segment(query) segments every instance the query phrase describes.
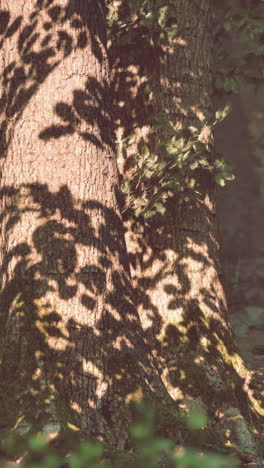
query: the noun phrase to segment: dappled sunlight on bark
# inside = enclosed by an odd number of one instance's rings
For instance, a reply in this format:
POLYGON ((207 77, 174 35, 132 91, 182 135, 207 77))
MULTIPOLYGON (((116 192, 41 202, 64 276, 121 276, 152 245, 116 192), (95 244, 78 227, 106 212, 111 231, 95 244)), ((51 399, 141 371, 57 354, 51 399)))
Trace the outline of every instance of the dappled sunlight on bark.
POLYGON ((50 1, 20 2, 21 16, 16 21, 17 5, 6 0, 0 5, 7 8, 0 13, 6 20, 1 59, 3 63, 1 110, 2 125, 1 168, 1 343, 1 402, 1 416, 7 429, 13 426, 38 429, 57 426, 66 431, 68 423, 73 423, 87 435, 98 438, 116 446, 125 447, 129 438, 128 428, 132 415, 127 399, 142 387, 145 396, 156 398, 171 405, 171 400, 160 380, 143 337, 142 330, 134 304, 122 223, 117 200, 118 174, 113 149, 113 132, 109 110, 109 71, 105 46, 104 16, 100 2, 50 1), (16 24, 9 32, 8 23, 16 24))
MULTIPOLYGON (((225 298, 219 278, 218 245, 216 239, 214 191, 211 175, 199 168, 196 173, 203 189, 199 201, 182 199, 179 205, 175 196, 169 198, 166 219, 160 215, 145 223, 144 235, 134 233, 129 208, 121 219, 124 196, 119 192, 120 177, 114 152, 114 131, 128 136, 136 123, 136 138, 142 143, 148 141, 154 151, 156 134, 146 118, 150 112, 162 109, 169 114, 175 127, 196 122, 204 115, 211 116, 211 98, 209 21, 208 0, 195 4, 197 14, 190 17, 190 0, 180 0, 177 7, 182 29, 169 49, 158 47, 155 41, 119 50, 117 62, 112 48, 109 54, 118 71, 112 85, 106 47, 105 13, 103 3, 93 0, 30 0, 13 2, 2 0, 0 16, 4 22, 1 28, 3 74, 1 78, 1 183, 0 187, 1 223, 0 245, 1 283, 0 298, 1 380, 1 419, 5 420, 5 429, 21 427, 39 429, 57 426, 63 434, 71 424, 89 437, 96 438, 116 447, 129 449, 133 446, 128 428, 134 418, 134 400, 149 400, 159 415, 159 432, 176 443, 189 442, 190 433, 185 436, 180 421, 183 413, 197 407, 208 413, 211 418, 203 433, 203 446, 207 448, 223 433, 222 450, 229 438, 239 450, 257 451, 250 429, 258 424, 258 411, 253 415, 252 397, 248 392, 248 373, 240 357, 226 317, 225 298), (152 104, 144 96, 145 86, 151 77, 156 94, 152 104), (236 420, 242 421, 245 438, 237 442, 236 420), (219 430, 210 438, 216 424, 219 430)), ((132 177, 134 168, 123 160, 124 177, 132 177)), ((204 138, 210 150, 212 136, 205 133, 204 138)))
MULTIPOLYGON (((256 452, 256 447, 251 431, 254 427, 260 429, 263 409, 248 390, 248 382, 251 377, 240 355, 228 321, 226 300, 220 279, 221 273, 215 214, 215 189, 212 174, 198 168, 194 173, 200 194, 183 200, 180 193, 168 199, 165 214, 150 218, 143 213, 141 219, 143 234, 136 232, 138 221, 128 203, 124 202, 124 217, 128 250, 137 307, 146 338, 150 345, 164 383, 172 398, 181 406, 186 408, 196 404, 211 417, 228 444, 229 438, 241 451, 256 452), (240 416, 234 420, 229 415, 234 413, 240 416)), ((159 151, 159 142, 164 137, 162 128, 144 124, 155 112, 167 115, 176 130, 187 129, 191 125, 198 126, 201 121, 211 122, 213 118, 211 70, 210 19, 209 3, 205 0, 196 4, 183 0, 174 7, 177 20, 177 32, 171 45, 166 48, 161 48, 138 22, 138 32, 147 44, 144 50, 129 43, 115 49, 112 43, 112 60, 115 65, 115 83, 119 83, 116 93, 116 132, 118 137, 134 134, 134 143, 129 144, 125 161, 121 158, 120 169, 123 179, 129 181, 137 170, 137 161, 132 154, 139 154, 143 144, 147 144, 150 153, 157 154, 161 161, 163 156, 159 151), (119 99, 128 103, 124 109, 118 109, 119 99), (149 100, 143 95, 147 85, 151 91, 149 100), (133 133, 133 125, 136 121, 137 130, 133 133)), ((214 156, 212 129, 206 125, 199 138, 213 160, 214 156)), ((150 188, 146 182, 146 187, 155 195, 155 186, 150 188)))

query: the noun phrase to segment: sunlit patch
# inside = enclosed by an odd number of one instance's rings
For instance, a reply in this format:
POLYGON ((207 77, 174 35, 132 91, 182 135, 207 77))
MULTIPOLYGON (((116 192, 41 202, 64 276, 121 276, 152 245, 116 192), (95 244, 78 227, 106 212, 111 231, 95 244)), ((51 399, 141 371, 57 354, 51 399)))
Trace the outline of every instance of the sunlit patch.
POLYGON ((182 380, 186 379, 186 372, 182 369, 180 369, 180 380, 182 380))
POLYGON ((199 355, 201 356, 196 357, 194 361, 196 364, 200 364, 200 363, 205 361, 205 360, 204 356, 203 356, 199 355))
POLYGON ((56 239, 61 239, 69 241, 73 241, 75 240, 73 235, 69 232, 56 232, 56 230, 53 234, 53 237, 56 239))
POLYGON ((72 409, 76 412, 81 415, 82 413, 82 409, 80 405, 78 403, 74 401, 73 403, 72 401, 70 405, 72 409))
POLYGON ((119 336, 115 341, 113 344, 113 348, 118 350, 121 351, 124 347, 124 346, 128 348, 133 349, 134 347, 134 345, 129 341, 127 337, 123 336, 119 336))
POLYGON ((185 448, 181 446, 182 447, 177 447, 174 452, 176 457, 182 458, 180 457, 182 457, 186 454, 186 450, 185 448))
POLYGON ((96 403, 92 398, 88 398, 88 403, 89 407, 95 409, 96 407, 96 403))
POLYGON ((57 376, 59 380, 63 381, 64 377, 65 376, 61 373, 59 372, 55 375, 57 376))
POLYGON ((36 352, 34 353, 37 360, 43 359, 45 355, 45 353, 39 350, 36 350, 38 351, 34 351, 36 352))
POLYGON ((32 378, 33 381, 37 381, 41 376, 42 374, 42 370, 40 368, 36 368, 34 373, 31 378, 32 378))
POLYGON ((132 402, 141 402, 143 400, 144 394, 141 386, 138 386, 136 390, 136 391, 131 393, 126 396, 126 404, 128 404, 132 402))
POLYGON ((182 47, 186 47, 188 45, 186 40, 180 37, 176 37, 178 38, 174 38, 173 41, 175 43, 182 46, 182 47))
POLYGON ((222 410, 218 409, 217 409, 215 413, 215 415, 217 418, 218 419, 222 419, 224 416, 224 412, 222 410))
MULTIPOLYGON (((61 351, 65 351, 70 349, 68 348, 72 348, 75 346, 71 343, 70 343, 68 339, 60 338, 59 340, 57 339, 52 339, 52 337, 49 337, 48 333, 46 331, 42 334, 45 334, 48 339, 48 344, 49 348, 54 350, 61 351)), ((42 332, 43 328, 42 327, 38 327, 42 332)))
POLYGON ((164 383, 169 394, 173 400, 178 402, 183 400, 184 398, 184 394, 182 390, 178 387, 176 387, 168 383, 168 377, 163 375, 161 377, 164 383))
POLYGON ((87 360, 83 358, 82 361, 82 369, 85 374, 89 374, 90 377, 98 378, 98 379, 103 377, 103 375, 99 368, 96 365, 92 360, 87 360))
POLYGON ((196 117, 202 122, 203 121, 206 119, 205 114, 196 107, 192 106, 194 107, 191 107, 191 109, 196 117))
POLYGON ((207 350, 210 343, 208 339, 207 338, 203 336, 202 338, 201 336, 200 343, 206 350, 207 350))

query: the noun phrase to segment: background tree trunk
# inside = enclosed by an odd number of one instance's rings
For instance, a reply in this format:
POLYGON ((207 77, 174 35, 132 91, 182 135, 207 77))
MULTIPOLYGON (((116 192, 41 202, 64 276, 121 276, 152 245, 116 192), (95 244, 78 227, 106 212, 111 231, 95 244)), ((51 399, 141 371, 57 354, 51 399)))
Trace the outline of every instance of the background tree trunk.
POLYGON ((155 398, 170 402, 169 397, 149 360, 138 315, 133 303, 123 229, 117 204, 118 177, 113 148, 113 137, 109 105, 109 69, 105 46, 105 29, 103 5, 100 1, 32 0, 14 2, 1 0, 1 25, 2 31, 1 128, 2 134, 1 161, 1 234, 0 240, 1 288, 1 406, 1 418, 7 428, 22 421, 36 429, 48 425, 48 430, 57 430, 72 422, 90 436, 95 436, 109 443, 123 447, 128 437, 127 428, 130 421, 129 402, 140 387, 145 394, 155 393, 155 398))
MULTIPOLYGON (((219 277, 221 273, 215 219, 215 189, 212 175, 199 168, 196 175, 202 194, 201 199, 179 203, 176 196, 168 204, 166 217, 157 216, 145 226, 144 235, 132 233, 131 221, 127 222, 126 238, 136 295, 137 305, 145 335, 151 347, 165 385, 172 398, 181 406, 206 412, 222 434, 224 440, 230 439, 240 452, 254 458, 257 452, 251 430, 256 427, 260 428, 260 414, 264 412, 249 390, 250 376, 240 355, 227 319, 225 297, 219 277)), ((139 26, 139 42, 112 49, 116 62, 115 80, 119 79, 116 111, 117 137, 128 135, 137 122, 141 129, 136 130, 136 143, 131 153, 145 141, 154 147, 152 127, 144 125, 143 111, 142 87, 148 83, 153 91, 152 105, 155 111, 165 113, 179 130, 199 124, 204 120, 211 122, 213 115, 212 104, 210 14, 209 1, 180 0, 174 3, 174 13, 177 23, 177 34, 173 44, 160 46, 154 35, 148 35, 139 26), (144 49, 140 47, 140 41, 144 43, 144 49), (134 123, 130 116, 135 115, 134 123)), ((202 138, 213 158, 213 136, 209 128, 205 126, 202 138)), ((124 178, 132 177, 133 170, 124 162, 124 178)), ((145 117, 150 111, 145 106, 145 117)))

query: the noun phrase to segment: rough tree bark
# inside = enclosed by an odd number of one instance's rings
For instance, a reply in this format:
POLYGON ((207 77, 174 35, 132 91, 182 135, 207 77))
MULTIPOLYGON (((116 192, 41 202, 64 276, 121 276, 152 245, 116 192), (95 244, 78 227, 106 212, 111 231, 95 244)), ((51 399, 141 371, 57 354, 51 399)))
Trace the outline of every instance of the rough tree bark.
MULTIPOLYGON (((226 443, 228 439, 243 454, 254 460, 258 450, 251 430, 261 427, 262 409, 249 390, 250 375, 241 357, 228 322, 226 301, 220 278, 220 269, 216 225, 215 200, 215 188, 212 176, 199 168, 195 175, 201 186, 202 196, 200 200, 177 203, 177 196, 170 203, 165 217, 156 217, 145 229, 144 235, 132 233, 131 222, 127 221, 126 239, 136 294, 136 303, 147 340, 150 344, 164 384, 175 402, 182 407, 197 408, 208 413, 214 429, 221 432, 226 443)), ((143 104, 142 89, 148 82, 153 92, 152 111, 166 113, 178 130, 204 121, 213 121, 211 60, 212 46, 210 34, 210 1, 179 0, 174 2, 177 33, 174 44, 161 47, 139 26, 138 41, 130 45, 112 47, 112 59, 115 64, 114 82, 119 81, 116 110, 117 136, 119 140, 133 129, 132 115, 136 115, 139 123, 141 115, 137 112, 143 104), (140 47, 143 41, 145 48, 140 47)), ((145 125, 143 118, 141 129, 136 130, 137 144, 144 141, 153 145, 153 129, 145 125)), ((203 140, 213 155, 213 135, 205 126, 203 140)), ((128 172, 122 168, 125 177, 131 177, 133 170, 128 164, 128 172)), ((130 152, 137 151, 134 146, 130 152)))
POLYGON ((3 71, 1 80, 1 218, 0 254, 1 274, 1 424, 7 428, 19 424, 55 431, 71 421, 87 434, 123 448, 128 438, 127 428, 130 421, 129 402, 137 391, 170 405, 170 399, 153 365, 145 343, 138 315, 133 303, 123 229, 117 202, 118 176, 113 148, 114 141, 109 110, 109 68, 105 45, 105 30, 103 4, 99 1, 49 0, 1 0, 1 63, 3 71))

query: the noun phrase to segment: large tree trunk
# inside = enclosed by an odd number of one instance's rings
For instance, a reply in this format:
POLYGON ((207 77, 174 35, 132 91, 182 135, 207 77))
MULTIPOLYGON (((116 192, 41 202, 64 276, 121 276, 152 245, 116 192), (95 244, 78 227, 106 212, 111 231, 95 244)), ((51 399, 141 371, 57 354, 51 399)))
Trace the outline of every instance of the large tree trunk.
POLYGON ((98 437, 109 443, 123 447, 128 437, 127 428, 130 421, 129 402, 140 387, 145 395, 152 395, 169 405, 170 398, 150 361, 138 315, 133 303, 123 229, 117 204, 118 177, 113 148, 112 126, 108 108, 109 72, 105 44, 105 30, 103 6, 100 1, 60 0, 55 3, 51 0, 1 0, 2 65, 1 92, 1 235, 0 239, 1 289, 1 421, 8 427, 20 422, 39 428, 55 422, 54 430, 72 421, 88 435, 98 437))
MULTIPOLYGON (((250 393, 248 385, 250 376, 239 353, 227 318, 225 296, 221 285, 218 246, 216 236, 215 189, 212 175, 199 168, 195 175, 203 195, 195 201, 185 201, 179 204, 176 196, 168 203, 166 217, 157 216, 145 226, 144 234, 134 234, 130 226, 134 223, 129 220, 126 237, 137 301, 137 305, 146 338, 150 344, 164 383, 172 398, 182 407, 199 408, 209 414, 211 420, 216 423, 225 440, 230 439, 237 449, 254 457, 257 451, 251 429, 260 426, 260 415, 264 411, 250 393)), ((118 137, 129 134, 133 126, 131 120, 131 110, 135 108, 134 115, 140 124, 140 114, 136 111, 145 104, 142 95, 142 85, 148 83, 153 91, 152 105, 155 111, 167 114, 176 129, 183 129, 205 120, 212 121, 212 105, 210 13, 210 1, 179 0, 174 4, 178 30, 173 45, 164 45, 159 49, 151 36, 151 42, 143 27, 140 32, 144 35, 144 49, 134 42, 132 54, 129 46, 113 48, 113 52, 120 89, 117 98, 126 103, 127 113, 121 102, 117 107, 116 121, 118 128, 118 137)), ((153 141, 153 128, 142 125, 141 131, 136 132, 138 146, 145 140, 156 150, 153 141)), ((203 140, 212 157, 213 137, 209 129, 205 127, 203 140)), ((124 177, 131 177, 133 170, 130 166, 124 177)), ((149 109, 145 109, 146 117, 149 109)))

